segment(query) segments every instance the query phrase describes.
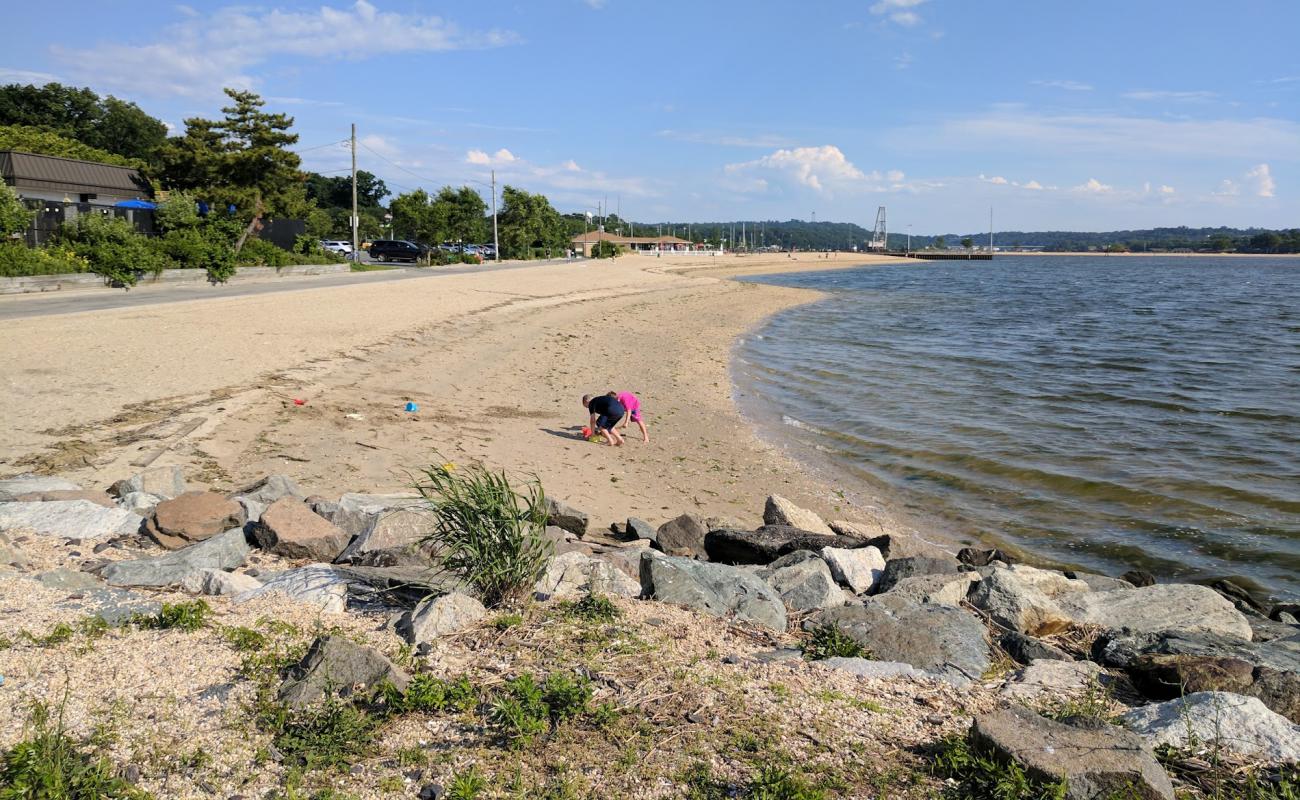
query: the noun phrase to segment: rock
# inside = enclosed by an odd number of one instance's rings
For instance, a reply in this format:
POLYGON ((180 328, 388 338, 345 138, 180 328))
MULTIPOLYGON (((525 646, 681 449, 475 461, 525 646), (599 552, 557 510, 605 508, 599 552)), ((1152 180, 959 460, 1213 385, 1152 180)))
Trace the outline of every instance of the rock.
POLYGON ((1119 577, 1133 586, 1139 588, 1157 585, 1155 577, 1152 573, 1142 570, 1130 570, 1119 577))
POLYGON ((1175 630, 1186 633, 1216 633, 1248 640, 1252 637, 1250 626, 1242 614, 1210 588, 1191 584, 1163 584, 1148 587, 1076 594, 1061 597, 1057 601, 1063 613, 1080 623, 1095 624, 1111 630, 1126 628, 1135 633, 1175 630))
POLYGON ((766 500, 763 518, 765 525, 786 526, 818 534, 829 536, 835 535, 833 530, 816 513, 798 506, 778 495, 770 495, 766 500))
POLYGON ((203 569, 228 570, 242 565, 250 550, 242 528, 234 528, 224 533, 188 547, 151 558, 112 562, 98 571, 100 576, 112 586, 146 586, 159 587, 179 584, 189 575, 203 569))
POLYGON ((878 595, 870 598, 861 606, 847 606, 819 612, 807 625, 836 624, 869 652, 873 659, 904 662, 960 686, 979 679, 991 664, 983 624, 971 614, 949 606, 919 603, 908 599, 878 595))
POLYGON ((191 543, 204 540, 235 527, 242 527, 246 520, 245 511, 238 503, 213 492, 190 492, 159 503, 145 526, 145 532, 160 545, 171 550, 179 549, 191 543))
POLYGON ((191 573, 181 581, 181 589, 192 593, 213 596, 236 595, 258 589, 263 585, 257 578, 241 573, 226 572, 218 569, 204 568, 191 573))
POLYGON ((347 534, 324 518, 317 515, 302 501, 293 497, 284 497, 269 505, 252 528, 252 536, 263 549, 288 558, 298 558, 324 562, 334 560, 349 544, 347 534))
POLYGON ((998 569, 979 581, 969 596, 970 602, 976 607, 986 612, 994 621, 1003 626, 1033 636, 1043 636, 1061 631, 1071 625, 1071 618, 1065 614, 1055 602, 1033 585, 1009 570, 998 569))
POLYGON ((327 564, 313 564, 277 574, 266 581, 261 587, 236 595, 235 601, 241 603, 272 592, 279 593, 293 600, 318 606, 325 613, 343 613, 346 609, 348 590, 348 578, 327 564))
POLYGON ((1018 559, 999 549, 981 549, 966 547, 959 550, 956 557, 963 564, 973 567, 985 567, 994 562, 1001 562, 1008 565, 1016 563, 1018 559))
POLYGON ((63 536, 86 540, 94 540, 120 534, 135 533, 139 528, 142 518, 124 509, 104 507, 86 500, 42 502, 12 502, 0 503, 0 532, 23 530, 46 536, 63 536))
POLYGON ((477 624, 488 615, 487 609, 479 600, 464 593, 454 592, 424 600, 398 622, 398 633, 409 643, 415 645, 431 642, 435 639, 467 629, 477 624))
POLYGON ((1086 587, 1085 591, 1092 591, 1096 592, 1122 589, 1135 588, 1135 585, 1123 580, 1093 573, 1072 571, 1067 571, 1062 574, 1067 579, 1081 581, 1086 587))
POLYGON ((320 636, 313 642, 307 653, 281 685, 278 694, 279 699, 292 709, 301 709, 325 698, 328 692, 346 696, 358 691, 372 691, 386 681, 401 691, 405 691, 410 678, 375 649, 352 642, 343 636, 320 636))
POLYGON ((427 510, 414 508, 387 510, 374 516, 369 524, 337 557, 338 562, 377 566, 417 565, 430 566, 434 563, 434 547, 422 541, 433 532, 434 519, 427 510))
POLYGON ((10 502, 20 495, 37 492, 72 491, 80 491, 82 487, 77 484, 61 478, 28 474, 24 474, 0 481, 0 503, 10 502))
POLYGON ((647 522, 638 518, 628 517, 626 524, 626 536, 631 539, 638 540, 646 540, 653 543, 657 541, 657 530, 647 522))
POLYGON ((730 616, 781 632, 785 631, 787 624, 786 608, 772 588, 754 575, 736 567, 662 555, 652 551, 644 551, 641 563, 641 582, 647 597, 664 602, 676 603, 715 616, 730 616))
POLYGON ((65 568, 59 568, 35 575, 32 578, 47 588, 61 591, 72 592, 99 591, 106 588, 105 583, 91 574, 65 568))
POLYGON ((836 607, 844 604, 844 597, 833 577, 827 564, 818 554, 808 551, 798 551, 773 562, 767 567, 758 571, 758 576, 774 588, 789 609, 799 611, 836 607))
POLYGON ((878 593, 887 592, 899 581, 905 578, 922 575, 966 573, 967 569, 952 556, 939 557, 919 556, 902 558, 890 558, 874 590, 878 593))
POLYGON ((1025 704, 1032 704, 1048 694, 1053 698, 1082 694, 1101 680, 1102 669, 1094 663, 1087 661, 1044 660, 1034 662, 1018 672, 1002 690, 1003 696, 1025 704))
POLYGON ((1175 795, 1170 781, 1148 745, 1136 734, 1112 726, 1076 727, 1044 718, 1023 707, 1013 706, 980 715, 973 724, 970 735, 974 746, 999 758, 1012 760, 1023 766, 1031 777, 1042 781, 1065 782, 1069 785, 1064 797, 1070 800, 1098 800, 1120 796, 1137 800, 1174 800, 1175 795))
POLYGON ((869 540, 881 535, 882 527, 878 525, 873 526, 866 523, 839 520, 829 522, 828 527, 837 535, 844 535, 869 540))
POLYGON ((162 466, 146 469, 130 478, 115 482, 109 489, 109 493, 119 498, 131 493, 144 492, 166 500, 178 497, 186 492, 187 486, 182 469, 177 466, 162 466))
POLYGON ((883 572, 886 562, 879 549, 873 546, 851 549, 832 547, 823 548, 820 554, 827 564, 836 581, 852 590, 856 594, 863 594, 870 591, 883 572))
POLYGON ((636 597, 642 593, 642 583, 630 577, 607 560, 571 551, 552 558, 545 572, 535 585, 534 591, 558 598, 573 597, 588 594, 636 597))
POLYGON ((702 556, 706 553, 705 543, 709 530, 700 518, 690 514, 684 514, 658 527, 653 541, 656 548, 670 555, 691 557, 702 556))
POLYGON ((117 508, 118 504, 107 494, 101 491, 83 490, 52 490, 54 491, 31 492, 18 495, 12 499, 17 502, 45 502, 83 500, 91 502, 106 508, 117 508))
POLYGON ((472 594, 472 589, 462 580, 444 570, 431 570, 427 567, 409 566, 385 567, 350 565, 332 565, 333 573, 347 583, 346 589, 349 599, 362 604, 369 603, 387 605, 413 606, 427 597, 440 595, 456 591, 472 594))
POLYGON ((1125 668, 1139 656, 1148 653, 1238 658, 1249 662, 1256 667, 1266 667, 1274 670, 1300 672, 1300 641, 1281 640, 1259 643, 1223 635, 1177 631, 1162 631, 1143 633, 1116 631, 1100 636, 1093 645, 1092 658, 1105 665, 1125 668))
MULTIPOLYGON (((1274 606, 1270 612, 1269 617, 1276 621, 1286 621, 1282 619, 1283 615, 1289 616, 1293 620, 1300 619, 1300 603, 1282 603, 1274 606)), ((1288 624, 1296 624, 1293 622, 1288 622, 1288 624)))
POLYGON ((99 617, 111 626, 121 625, 131 621, 138 616, 153 616, 160 612, 162 606, 159 602, 124 589, 108 588, 98 588, 84 593, 82 597, 57 603, 55 608, 73 610, 86 616, 99 617))
POLYGON ((1025 635, 1017 631, 1009 631, 1000 638, 999 643, 1003 650, 1015 660, 1024 665, 1036 660, 1054 660, 1071 661, 1075 660, 1070 654, 1051 644, 1025 635))
MULTIPOLYGON (((640 567, 641 555, 645 548, 644 546, 629 546, 610 550, 599 555, 598 558, 608 562, 640 586, 640 567)), ((648 543, 642 540, 643 545, 648 543)))
POLYGON ((931 603, 959 607, 965 601, 970 590, 981 577, 975 571, 962 573, 921 575, 902 579, 893 585, 886 594, 896 598, 905 598, 918 603, 931 603))
POLYGON ((826 547, 853 549, 867 546, 868 542, 854 537, 817 534, 786 526, 764 526, 754 531, 721 529, 708 532, 704 540, 705 551, 711 561, 726 564, 768 564, 780 557, 799 550, 819 552, 826 547))
POLYGON ((581 538, 587 534, 589 522, 589 515, 563 502, 547 496, 546 501, 547 524, 558 526, 575 534, 581 538))
MULTIPOLYGON (((1065 573, 1054 570, 1041 569, 1021 564, 1014 564, 1005 569, 1021 581, 1032 586, 1051 599, 1064 595, 1094 591, 1085 581, 1069 578, 1065 573)), ((1132 588, 1120 582, 1116 582, 1115 588, 1132 588)))
POLYGON ((152 515, 155 508, 162 501, 161 497, 143 492, 132 492, 120 496, 118 502, 119 507, 146 518, 152 515))
POLYGON ((1254 666, 1249 662, 1239 658, 1196 655, 1176 655, 1149 653, 1139 656, 1127 665, 1127 671, 1136 688, 1146 697, 1162 700, 1180 697, 1188 693, 1220 691, 1245 693, 1254 682, 1254 666))
POLYGON ((863 658, 841 657, 833 657, 814 662, 819 665, 852 673, 861 677, 876 679, 890 679, 900 677, 934 677, 904 662, 879 661, 863 658))
POLYGON ((28 558, 21 548, 11 542, 7 536, 0 534, 0 566, 10 566, 22 569, 26 568, 30 563, 28 558))
POLYGON ((421 787, 418 796, 418 800, 441 800, 445 795, 445 789, 441 784, 435 783, 429 783, 421 787))
POLYGON ((1267 708, 1258 699, 1224 692, 1195 692, 1176 700, 1134 709, 1123 715, 1124 725, 1145 739, 1151 746, 1172 745, 1178 748, 1188 747, 1222 749, 1271 763, 1300 762, 1300 727, 1267 708))
POLYGON ((258 503, 263 507, 269 506, 281 498, 288 497, 299 499, 304 499, 305 495, 297 484, 290 477, 280 474, 267 476, 230 494, 229 498, 237 500, 242 497, 246 497, 258 503))
POLYGON ((1233 581, 1225 579, 1218 579, 1209 583, 1209 587, 1233 603, 1238 610, 1245 612, 1252 611, 1262 615, 1267 615, 1268 607, 1255 598, 1248 590, 1233 581))

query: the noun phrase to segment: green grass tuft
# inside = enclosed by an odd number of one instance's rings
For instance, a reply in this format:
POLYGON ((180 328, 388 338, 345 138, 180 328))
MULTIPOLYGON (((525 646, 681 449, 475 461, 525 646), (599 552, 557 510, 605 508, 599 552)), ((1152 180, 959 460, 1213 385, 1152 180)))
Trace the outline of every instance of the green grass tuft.
POLYGON ((802 646, 804 657, 809 660, 822 660, 834 657, 855 657, 870 658, 870 654, 850 636, 834 623, 819 626, 812 631, 810 637, 802 646))
POLYGON ((575 602, 565 601, 557 604, 557 610, 566 617, 592 622, 612 622, 622 617, 622 611, 609 598, 594 594, 590 594, 575 602))
POLYGON ((211 608, 203 599, 176 603, 164 603, 157 615, 137 615, 132 619, 133 623, 143 628, 166 630, 174 629, 189 632, 196 631, 204 626, 211 614, 211 608))
POLYGON ((112 765, 105 759, 92 757, 67 735, 64 727, 61 707, 57 715, 52 715, 48 706, 39 703, 33 706, 29 724, 29 736, 0 755, 0 798, 7 800, 76 800, 83 798, 98 800, 149 800, 150 795, 115 775, 112 765))
POLYGON ((1067 784, 1043 782, 1031 779, 1022 767, 1014 762, 1005 762, 975 748, 967 735, 954 735, 942 740, 931 767, 933 774, 948 781, 943 797, 949 800, 978 800, 984 798, 995 798, 999 800, 1062 800, 1066 797, 1067 784))

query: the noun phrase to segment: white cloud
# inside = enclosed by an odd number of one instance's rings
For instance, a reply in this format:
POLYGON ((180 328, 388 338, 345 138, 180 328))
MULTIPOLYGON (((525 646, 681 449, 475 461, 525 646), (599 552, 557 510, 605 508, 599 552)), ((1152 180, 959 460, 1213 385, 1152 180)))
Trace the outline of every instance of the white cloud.
POLYGON ((1093 91, 1094 87, 1086 83, 1070 80, 1033 80, 1030 84, 1047 88, 1054 88, 1076 92, 1086 92, 1093 91))
POLYGON ((1040 191, 1045 188, 1036 180, 1031 180, 1024 184, 1022 188, 1029 190, 1040 191))
POLYGON ((905 178, 905 174, 901 171, 897 170, 891 170, 885 173, 885 179, 894 183, 902 182, 905 178))
POLYGON ((1217 190, 1212 192, 1213 196, 1225 197, 1230 196, 1236 196, 1241 193, 1235 182, 1229 179, 1224 179, 1217 190))
POLYGON ((62 82, 57 75, 42 72, 5 68, 0 68, 0 84, 30 84, 39 86, 56 82, 62 82))
POLYGON ((1127 99, 1146 101, 1206 101, 1217 97, 1217 93, 1208 91, 1174 91, 1152 90, 1133 90, 1125 93, 1121 96, 1127 99))
POLYGON ((512 163, 519 160, 512 152, 504 148, 502 148, 490 155, 485 150, 473 149, 466 152, 465 161, 471 164, 483 166, 499 166, 512 163))
POLYGON ((1078 192, 1096 194, 1105 194, 1113 191, 1113 187, 1102 183, 1095 178, 1091 178, 1086 182, 1078 186, 1074 187, 1074 191, 1078 192))
POLYGON ((1268 164, 1263 163, 1256 166, 1246 173, 1246 178, 1253 182, 1254 193, 1259 197, 1272 198, 1275 193, 1276 183, 1272 175, 1268 164))
POLYGON ((891 21, 902 26, 911 27, 919 24, 922 20, 919 14, 912 10, 928 0, 880 0, 870 7, 870 12, 875 15, 887 16, 891 21))
POLYGON ((1006 185, 1010 182, 1004 177, 1000 176, 986 177, 981 173, 980 179, 992 184, 1001 185, 1006 185))
POLYGON ((1158 192, 1163 195, 1171 195, 1175 194, 1176 190, 1172 187, 1167 185, 1162 185, 1158 187, 1158 192))
POLYGON ((384 137, 373 134, 368 135, 364 135, 357 140, 359 145, 372 151, 383 157, 391 159, 398 159, 401 155, 401 149, 384 137))
POLYGON ((868 176, 852 164, 837 147, 829 144, 819 147, 806 147, 778 150, 757 160, 725 166, 725 171, 732 174, 768 172, 786 175, 802 186, 821 192, 855 182, 867 180, 868 176))
POLYGON ((223 86, 249 88, 258 82, 249 70, 276 56, 293 56, 310 59, 365 58, 401 52, 428 52, 500 46, 518 42, 518 35, 508 31, 462 33, 455 24, 437 16, 380 11, 367 0, 358 0, 349 7, 321 6, 311 10, 285 10, 236 5, 216 10, 207 15, 191 16, 166 28, 157 42, 104 43, 84 50, 55 45, 51 50, 73 72, 98 85, 125 87, 142 94, 196 96, 216 93, 223 86), (382 48, 370 47, 373 42, 383 42, 382 48))

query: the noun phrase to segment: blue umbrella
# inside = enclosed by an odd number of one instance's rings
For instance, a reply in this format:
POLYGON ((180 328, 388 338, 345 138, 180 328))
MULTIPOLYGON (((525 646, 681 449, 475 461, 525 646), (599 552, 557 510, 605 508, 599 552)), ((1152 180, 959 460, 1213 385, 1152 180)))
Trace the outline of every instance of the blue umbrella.
POLYGON ((157 208, 156 204, 151 202, 137 199, 127 200, 116 203, 115 207, 119 208, 136 209, 153 210, 157 208))

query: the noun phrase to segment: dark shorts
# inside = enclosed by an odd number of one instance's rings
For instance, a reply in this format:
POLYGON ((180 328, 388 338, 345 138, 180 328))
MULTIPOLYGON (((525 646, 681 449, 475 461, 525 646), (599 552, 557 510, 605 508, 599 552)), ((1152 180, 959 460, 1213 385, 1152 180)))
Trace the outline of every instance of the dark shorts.
POLYGON ((630 419, 633 421, 640 422, 641 420, 641 414, 640 409, 634 409, 629 412, 630 419))
POLYGON ((612 419, 606 415, 600 415, 597 420, 596 427, 600 430, 608 430, 613 428, 621 419, 622 415, 612 419))

